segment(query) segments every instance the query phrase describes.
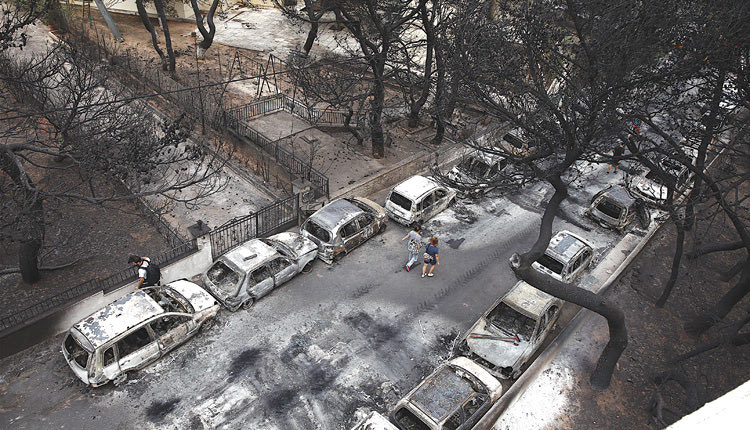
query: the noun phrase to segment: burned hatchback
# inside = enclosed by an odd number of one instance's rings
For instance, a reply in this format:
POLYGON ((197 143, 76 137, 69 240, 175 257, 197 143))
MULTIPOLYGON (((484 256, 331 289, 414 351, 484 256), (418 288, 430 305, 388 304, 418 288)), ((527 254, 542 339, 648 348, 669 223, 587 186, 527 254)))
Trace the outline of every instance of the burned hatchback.
POLYGON ((97 311, 74 325, 63 340, 62 353, 76 376, 88 385, 95 387, 114 381, 118 383, 126 379, 127 372, 143 368, 193 336, 207 320, 215 316, 220 306, 211 295, 194 283, 184 280, 178 280, 164 286, 152 286, 135 291, 97 311))
POLYGON ((609 186, 609 187, 597 193, 592 199, 591 205, 585 212, 586 215, 603 227, 621 231, 627 227, 636 219, 642 228, 647 228, 650 223, 650 213, 643 200, 631 194, 629 190, 621 186, 609 186))
POLYGON ((466 356, 485 367, 494 375, 501 378, 518 378, 523 367, 540 347, 558 319, 562 301, 533 287, 524 281, 519 281, 511 290, 493 304, 484 314, 463 336, 459 342, 456 353, 466 356))
POLYGON ((559 281, 567 283, 572 282, 577 279, 592 261, 594 253, 592 245, 580 237, 568 231, 563 230, 557 233, 551 240, 544 254, 536 261, 532 265, 533 268, 559 281))
POLYGON ((436 430, 471 429, 501 395, 502 389, 500 382, 483 368, 465 357, 458 357, 440 366, 402 399, 398 403, 391 414, 391 420, 401 430, 423 429, 436 430))
POLYGON ((415 175, 400 183, 390 191, 385 203, 385 210, 390 217, 401 224, 409 226, 415 222, 423 222, 438 214, 450 205, 455 199, 456 191, 451 188, 442 185, 431 178, 419 175, 415 175))
POLYGON ((507 160, 502 156, 477 150, 463 156, 457 165, 448 172, 447 179, 449 184, 456 187, 463 192, 473 195, 480 195, 493 189, 498 185, 502 178, 501 171, 508 165, 507 160))
POLYGON ((256 301, 295 276, 311 263, 317 254, 317 245, 312 241, 294 232, 284 232, 265 238, 255 238, 236 247, 217 259, 202 276, 205 288, 227 308, 235 312, 239 307, 248 308, 256 301))
POLYGON ((336 199, 314 213, 303 223, 300 230, 301 234, 314 242, 318 245, 318 257, 328 264, 348 253, 377 233, 386 229, 386 212, 380 205, 362 197, 336 199))

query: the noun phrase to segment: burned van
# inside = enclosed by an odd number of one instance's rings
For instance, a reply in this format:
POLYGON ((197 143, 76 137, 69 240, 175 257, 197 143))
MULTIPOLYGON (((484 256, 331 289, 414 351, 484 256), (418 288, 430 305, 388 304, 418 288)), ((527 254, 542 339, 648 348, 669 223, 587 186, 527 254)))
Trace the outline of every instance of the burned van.
POLYGON ((178 280, 167 285, 147 287, 135 291, 95 312, 72 326, 63 340, 62 351, 66 361, 77 377, 86 384, 95 387, 111 381, 119 382, 125 380, 128 372, 146 367, 194 335, 206 321, 215 316, 219 309, 219 305, 214 298, 199 286, 186 280, 178 280))

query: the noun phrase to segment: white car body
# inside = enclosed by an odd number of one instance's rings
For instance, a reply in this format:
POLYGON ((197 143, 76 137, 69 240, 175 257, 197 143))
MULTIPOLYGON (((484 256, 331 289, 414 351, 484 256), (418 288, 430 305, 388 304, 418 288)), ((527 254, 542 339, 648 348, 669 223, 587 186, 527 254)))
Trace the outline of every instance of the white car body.
POLYGON ((457 357, 440 366, 398 402, 391 415, 391 420, 400 430, 413 428, 406 423, 416 422, 419 428, 427 427, 432 430, 454 429, 460 426, 471 428, 486 412, 502 393, 501 383, 484 368, 465 357, 457 357))
POLYGON ((201 277, 207 290, 228 309, 234 311, 241 307, 249 307, 258 299, 268 294, 301 272, 317 255, 317 245, 312 241, 297 233, 284 232, 265 238, 256 238, 237 246, 217 259, 201 277))
POLYGON ((495 376, 501 378, 517 378, 523 367, 544 341, 557 320, 563 301, 537 289, 523 281, 519 281, 511 290, 493 304, 483 315, 464 335, 459 342, 459 353, 467 356, 484 367, 495 376))
POLYGON ((215 316, 220 306, 210 294, 194 283, 184 280, 178 280, 164 286, 153 286, 137 290, 95 312, 74 325, 63 340, 62 353, 76 376, 86 384, 95 387, 114 381, 124 380, 128 371, 140 369, 155 361, 194 335, 205 321, 215 316))
POLYGON ((569 283, 575 281, 589 265, 593 258, 594 253, 593 246, 582 238, 568 231, 563 230, 559 232, 550 240, 550 244, 542 257, 531 265, 534 269, 564 283, 569 283))
POLYGON ((388 215, 400 224, 409 226, 415 223, 421 223, 433 217, 449 206, 456 196, 456 190, 442 185, 432 178, 416 175, 396 185, 389 193, 384 207, 388 215))

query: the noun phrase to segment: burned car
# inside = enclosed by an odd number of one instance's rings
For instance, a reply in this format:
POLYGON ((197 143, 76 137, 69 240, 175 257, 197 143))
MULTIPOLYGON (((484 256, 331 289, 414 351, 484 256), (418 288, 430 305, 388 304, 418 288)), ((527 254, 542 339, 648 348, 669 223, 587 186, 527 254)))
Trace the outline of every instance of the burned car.
POLYGON ((483 366, 495 376, 504 379, 511 378, 515 379, 520 375, 522 368, 538 349, 552 329, 559 316, 562 301, 533 287, 524 281, 519 281, 511 290, 493 304, 483 315, 463 336, 459 342, 456 353, 466 356, 483 366))
POLYGON ((314 213, 303 223, 300 230, 301 234, 314 242, 318 245, 318 257, 326 263, 331 264, 345 254, 350 252, 359 245, 377 233, 386 229, 386 212, 380 205, 362 197, 336 199, 314 213))
POLYGON ((195 334, 205 322, 216 315, 220 306, 213 297, 199 286, 186 280, 178 280, 164 286, 153 286, 137 290, 114 302, 85 318, 71 327, 63 341, 62 353, 76 376, 86 384, 95 387, 114 381, 118 383, 126 379, 127 372, 143 368, 184 342, 195 334))
POLYGON ((643 200, 635 196, 628 190, 621 186, 610 186, 602 190, 593 196, 590 207, 585 211, 585 215, 589 217, 603 227, 621 231, 623 230, 635 220, 637 220, 642 228, 647 228, 650 223, 650 213, 643 200))
POLYGON ((460 429, 471 429, 501 395, 502 389, 500 382, 483 368, 465 357, 457 357, 440 366, 398 402, 391 414, 391 420, 401 430, 424 429, 437 430, 460 429))
POLYGON ((447 177, 449 184, 455 186, 463 192, 473 195, 480 195, 495 188, 501 179, 501 171, 508 165, 506 157, 477 150, 463 156, 459 163, 448 172, 447 177))
POLYGON ((592 261, 594 253, 592 245, 578 236, 568 231, 563 230, 557 233, 551 240, 544 254, 536 261, 532 265, 533 268, 552 277, 557 280, 566 283, 570 283, 577 279, 592 261))
POLYGON ((234 248, 216 260, 202 276, 203 283, 207 290, 229 310, 234 311, 241 307, 248 308, 256 301, 295 276, 311 263, 317 254, 317 244, 297 233, 284 232, 265 238, 256 238, 234 248))
POLYGON ((396 185, 389 193, 385 203, 385 210, 390 217, 401 224, 409 226, 416 222, 423 222, 433 217, 445 209, 455 200, 456 190, 444 186, 432 179, 424 176, 416 175, 396 185))
MULTIPOLYGON (((656 171, 650 170, 645 175, 639 176, 632 179, 627 187, 636 195, 648 203, 657 206, 665 203, 667 199, 669 188, 662 178, 658 175, 656 171)), ((668 175, 675 179, 675 198, 687 187, 690 177, 689 171, 687 167, 670 158, 663 158, 660 163, 661 169, 668 175)))

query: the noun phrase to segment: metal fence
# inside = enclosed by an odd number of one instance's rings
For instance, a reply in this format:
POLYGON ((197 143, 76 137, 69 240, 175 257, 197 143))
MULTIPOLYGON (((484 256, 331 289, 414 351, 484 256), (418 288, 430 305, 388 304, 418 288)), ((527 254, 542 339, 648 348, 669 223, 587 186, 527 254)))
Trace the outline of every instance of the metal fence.
MULTIPOLYGON (((71 303, 76 300, 100 291, 107 293, 137 279, 137 268, 130 267, 105 278, 94 278, 74 286, 34 304, 22 310, 0 319, 0 331, 22 326, 26 323, 34 320, 52 309, 71 303)), ((151 259, 159 265, 165 265, 191 254, 198 250, 197 241, 193 239, 151 259)))
POLYGON ((280 232, 297 225, 299 209, 299 201, 298 194, 285 199, 275 202, 249 215, 236 219, 217 228, 213 229, 210 233, 212 256, 214 260, 232 248, 253 238, 266 236, 275 233, 280 232))

